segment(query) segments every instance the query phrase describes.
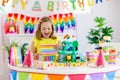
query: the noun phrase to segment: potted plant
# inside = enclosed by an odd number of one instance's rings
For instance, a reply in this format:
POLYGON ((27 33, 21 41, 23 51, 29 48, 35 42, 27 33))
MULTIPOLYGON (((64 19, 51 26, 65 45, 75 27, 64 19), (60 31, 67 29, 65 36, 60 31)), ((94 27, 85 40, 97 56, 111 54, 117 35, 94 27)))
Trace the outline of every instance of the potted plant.
POLYGON ((89 32, 88 33, 87 37, 89 45, 90 44, 94 44, 98 46, 99 46, 105 43, 106 42, 110 42, 112 38, 112 35, 113 31, 112 27, 104 25, 106 24, 105 19, 106 18, 100 17, 95 17, 94 20, 95 23, 96 21, 97 25, 95 27, 91 28, 89 32))

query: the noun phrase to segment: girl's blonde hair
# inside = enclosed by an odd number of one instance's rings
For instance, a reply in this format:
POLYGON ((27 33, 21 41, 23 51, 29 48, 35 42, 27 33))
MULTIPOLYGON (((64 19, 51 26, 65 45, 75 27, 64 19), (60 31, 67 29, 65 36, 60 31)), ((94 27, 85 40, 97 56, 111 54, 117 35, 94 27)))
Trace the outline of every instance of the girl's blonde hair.
POLYGON ((41 31, 41 24, 45 22, 50 22, 51 24, 52 30, 52 34, 51 32, 50 38, 55 39, 56 39, 56 36, 54 36, 54 30, 55 32, 54 26, 52 20, 48 17, 44 16, 46 17, 41 18, 39 22, 38 27, 36 31, 35 36, 38 40, 42 40, 40 39, 44 37, 42 36, 41 31))

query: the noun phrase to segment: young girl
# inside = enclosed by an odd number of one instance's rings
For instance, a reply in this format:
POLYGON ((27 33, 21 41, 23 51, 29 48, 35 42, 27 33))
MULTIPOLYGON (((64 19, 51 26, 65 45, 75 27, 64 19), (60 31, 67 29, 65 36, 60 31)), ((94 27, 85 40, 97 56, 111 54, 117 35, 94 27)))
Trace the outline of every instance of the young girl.
POLYGON ((30 50, 33 54, 33 59, 38 60, 39 58, 39 54, 41 54, 40 51, 41 50, 40 47, 41 44, 49 44, 47 45, 52 44, 54 48, 58 50, 60 47, 61 42, 60 41, 54 34, 55 30, 54 31, 54 26, 50 18, 48 17, 43 17, 42 19, 41 17, 40 23, 39 21, 38 27, 36 31, 35 37, 33 39, 31 45, 30 50))

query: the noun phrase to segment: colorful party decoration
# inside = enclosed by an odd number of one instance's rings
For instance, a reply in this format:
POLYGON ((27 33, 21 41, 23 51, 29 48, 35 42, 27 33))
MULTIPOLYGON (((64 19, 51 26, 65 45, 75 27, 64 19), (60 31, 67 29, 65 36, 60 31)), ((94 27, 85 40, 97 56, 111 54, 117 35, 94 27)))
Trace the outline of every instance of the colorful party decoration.
POLYGON ((64 80, 65 75, 53 75, 55 74, 51 75, 53 74, 48 74, 48 76, 49 80, 64 80))
POLYGON ((16 22, 18 18, 18 13, 14 13, 14 22, 16 22))
POLYGON ((76 26, 76 22, 75 21, 72 13, 68 13, 64 14, 57 14, 59 15, 55 14, 52 16, 49 17, 52 19, 52 20, 55 26, 56 33, 57 31, 59 34, 59 30, 61 33, 64 33, 64 30, 71 29, 71 28, 75 28, 76 26))
POLYGON ((32 6, 32 11, 41 11, 41 7, 39 1, 35 1, 34 4, 33 8, 32 6))
MULTIPOLYGON (((70 12, 71 11, 86 12, 90 11, 89 10, 88 8, 89 8, 98 4, 100 4, 104 2, 108 2, 110 0, 85 0, 87 1, 83 0, 66 0, 68 1, 64 0, 52 0, 54 1, 48 0, 44 2, 45 5, 42 4, 42 0, 35 0, 30 8, 32 8, 29 10, 33 12, 34 11, 39 12, 37 11, 41 12, 44 11, 42 12, 46 11, 51 12, 55 11, 53 12, 60 11, 64 11, 62 12, 66 11, 70 12), (41 7, 44 6, 46 7, 41 7)), ((10 0, 2 0, 2 2, 1 2, 2 4, 0 4, 2 6, 10 5, 10 7, 16 9, 16 8, 20 8, 20 10, 27 10, 27 8, 32 4, 27 2, 31 0, 19 0, 21 1, 17 0, 11 0, 12 2, 11 4, 10 0), (18 7, 19 6, 21 7, 18 7)), ((5 7, 2 8, 5 9, 5 7)))
POLYGON ((71 80, 85 80, 86 74, 78 74, 74 75, 68 75, 70 79, 71 80))
POLYGON ((11 70, 10 73, 10 80, 17 80, 17 71, 11 70))
POLYGON ((17 31, 17 27, 15 22, 11 21, 9 22, 7 19, 6 22, 4 24, 4 30, 5 34, 12 33, 19 33, 17 31))
POLYGON ((67 75, 63 74, 44 74, 32 72, 27 72, 21 71, 23 72, 20 71, 10 70, 10 80, 29 80, 29 78, 32 78, 30 80, 45 80, 47 76, 48 80, 64 80, 65 79, 66 80, 65 78, 67 77, 70 79, 66 79, 69 80, 86 80, 86 76, 88 76, 92 79, 90 80, 104 80, 103 76, 104 77, 105 74, 107 77, 106 76, 107 80, 114 80, 115 79, 115 75, 116 71, 107 72, 99 73, 84 74, 65 74, 67 75))
POLYGON ((25 16, 26 15, 20 14, 20 20, 23 20, 25 16))
POLYGON ((20 47, 11 47, 10 50, 10 64, 13 66, 18 65, 22 65, 22 60, 21 51, 20 47))
POLYGON ((18 76, 19 80, 28 80, 29 74, 30 73, 22 72, 18 72, 18 74, 19 78, 18 76))
POLYGON ((5 6, 5 3, 8 3, 10 1, 8 0, 2 0, 2 6, 5 6))
POLYGON ((103 0, 96 0, 96 4, 100 1, 102 4, 103 0))
POLYGON ((103 80, 104 73, 94 73, 96 74, 92 74, 88 75, 90 76, 92 80, 103 80))
POLYGON ((108 79, 109 80, 114 80, 115 75, 115 71, 111 71, 113 72, 107 72, 106 75, 108 79))
POLYGON ((44 79, 46 75, 44 74, 31 73, 30 76, 31 74, 32 80, 44 80, 44 79))
MULTIPOLYGON (((8 32, 12 33, 10 32, 18 33, 23 34, 21 33, 26 34, 30 34, 34 33, 35 25, 36 24, 38 24, 38 22, 40 19, 40 17, 35 17, 27 16, 23 14, 15 13, 8 13, 6 22, 5 23, 5 33, 10 33, 8 32), (10 26, 11 22, 12 24, 14 27, 15 28, 11 27, 10 26), (17 24, 18 26, 15 25, 17 24)), ((72 13, 66 13, 64 14, 54 14, 49 16, 52 20, 55 26, 55 31, 58 33, 63 33, 69 29, 75 29, 76 25, 76 23, 74 19, 74 17, 72 13)))
POLYGON ((23 66, 31 67, 33 61, 32 56, 32 52, 31 54, 30 50, 28 50, 25 57, 23 64, 23 66))
POLYGON ((63 34, 64 28, 64 23, 62 17, 64 16, 61 14, 59 14, 58 19, 60 26, 60 30, 63 34))
POLYGON ((8 13, 7 18, 9 21, 11 19, 13 14, 12 13, 8 13))
POLYGON ((11 47, 10 50, 10 64, 13 66, 15 66, 15 54, 13 53, 15 53, 13 49, 13 47, 11 47))
POLYGON ((35 20, 35 18, 33 17, 31 17, 30 22, 32 24, 34 24, 35 20))
POLYGON ((88 0, 88 6, 93 6, 95 4, 94 0, 88 0))
POLYGON ((13 0, 12 5, 13 9, 15 6, 16 5, 19 3, 19 0, 13 0))
POLYGON ((26 0, 21 0, 22 8, 22 10, 24 10, 28 1, 29 0, 24 1, 26 0))
POLYGON ((96 65, 98 67, 104 67, 105 65, 105 61, 102 50, 100 50, 100 51, 97 58, 96 65))
POLYGON ((48 5, 47 9, 50 11, 53 11, 54 9, 54 2, 52 1, 48 1, 48 5))

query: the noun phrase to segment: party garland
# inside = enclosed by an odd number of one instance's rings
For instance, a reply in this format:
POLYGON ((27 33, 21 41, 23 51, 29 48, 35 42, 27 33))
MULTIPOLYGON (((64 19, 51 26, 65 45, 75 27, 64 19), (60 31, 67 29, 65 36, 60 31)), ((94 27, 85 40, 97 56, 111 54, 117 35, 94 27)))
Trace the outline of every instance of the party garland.
MULTIPOLYGON (((30 16, 27 16, 23 14, 18 14, 18 13, 8 13, 7 18, 5 23, 5 33, 9 33, 8 28, 10 31, 11 29, 9 29, 10 26, 12 22, 12 24, 15 24, 19 22, 20 25, 18 25, 19 26, 19 28, 21 30, 22 27, 24 31, 20 31, 26 34, 26 33, 34 33, 35 24, 38 24, 39 19, 40 20, 40 17, 30 17, 30 16), (20 23, 21 20, 23 22, 23 26, 22 23, 20 23), (20 26, 21 24, 22 26, 20 26), (7 30, 6 29, 7 29, 7 30)), ((64 33, 65 32, 65 29, 67 30, 67 29, 75 29, 76 26, 76 23, 74 19, 74 17, 72 13, 66 13, 66 14, 54 14, 54 15, 51 15, 49 16, 52 20, 55 26, 55 29, 57 33, 64 33)), ((13 30, 14 28, 12 29, 14 32, 15 30, 13 30)), ((15 26, 14 27, 16 28, 15 26)), ((11 32, 11 31, 10 32, 11 32)))

